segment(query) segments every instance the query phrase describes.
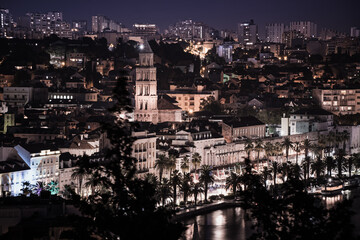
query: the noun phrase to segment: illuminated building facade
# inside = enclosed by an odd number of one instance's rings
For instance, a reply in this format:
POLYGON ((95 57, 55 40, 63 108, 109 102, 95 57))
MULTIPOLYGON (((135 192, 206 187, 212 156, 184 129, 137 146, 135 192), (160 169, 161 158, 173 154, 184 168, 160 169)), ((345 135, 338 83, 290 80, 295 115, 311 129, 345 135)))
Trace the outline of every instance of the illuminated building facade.
POLYGON ((304 35, 305 38, 312 38, 317 37, 317 24, 314 23, 309 21, 300 21, 296 22, 290 22, 290 30, 294 30, 299 32, 304 35))
POLYGON ((274 24, 270 24, 266 25, 266 42, 277 43, 282 43, 282 36, 284 32, 285 28, 285 27, 283 23, 276 23, 274 24))
POLYGON ((10 10, 6 9, 0 8, 0 37, 7 37, 9 31, 13 24, 14 24, 12 16, 9 11, 10 10))
POLYGON ((360 113, 360 89, 313 89, 312 93, 313 97, 323 109, 331 112, 338 115, 341 114, 355 114, 360 113))
POLYGON ((134 24, 133 26, 133 30, 132 35, 142 37, 150 37, 156 35, 159 31, 158 26, 157 28, 156 24, 134 24))
POLYGON ((121 24, 113 20, 112 20, 105 16, 99 15, 95 15, 97 16, 92 16, 92 32, 96 33, 100 33, 106 31, 110 31, 121 32, 122 26, 121 24))
POLYGON ((143 45, 140 46, 139 59, 139 65, 136 69, 135 99, 135 120, 145 122, 151 122, 155 124, 158 122, 158 114, 157 103, 158 99, 157 90, 156 67, 154 67, 154 55, 147 41, 145 41, 143 45))
POLYGON ((32 32, 36 32, 41 34, 43 36, 48 36, 52 34, 56 34, 58 37, 63 38, 70 38, 71 40, 72 36, 71 27, 69 23, 63 21, 63 16, 62 12, 49 12, 45 13, 29 13, 25 14, 30 18, 30 28, 32 32))
POLYGON ((1 187, 0 196, 11 195, 15 196, 22 193, 22 183, 26 181, 35 186, 37 182, 42 182, 46 184, 52 181, 58 181, 59 173, 59 159, 60 151, 55 148, 50 147, 48 148, 42 144, 40 145, 30 145, 22 146, 18 145, 14 147, 0 147, 1 154, 0 165, 0 185, 1 187))
POLYGON ((250 22, 239 23, 238 26, 238 34, 239 42, 245 46, 250 46, 254 45, 257 42, 258 38, 258 28, 256 24, 255 24, 253 20, 248 21, 250 22))

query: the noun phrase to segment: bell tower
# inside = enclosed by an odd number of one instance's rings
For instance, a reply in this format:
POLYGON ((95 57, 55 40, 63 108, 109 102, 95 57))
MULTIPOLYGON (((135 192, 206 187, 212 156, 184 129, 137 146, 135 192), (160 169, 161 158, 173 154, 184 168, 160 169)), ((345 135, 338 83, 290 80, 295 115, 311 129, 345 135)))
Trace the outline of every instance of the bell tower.
POLYGON ((135 107, 134 116, 136 121, 145 122, 151 122, 157 125, 158 121, 158 112, 157 103, 158 99, 157 90, 156 67, 154 67, 154 55, 149 43, 145 40, 143 45, 140 46, 139 59, 139 65, 136 69, 135 97, 135 107))

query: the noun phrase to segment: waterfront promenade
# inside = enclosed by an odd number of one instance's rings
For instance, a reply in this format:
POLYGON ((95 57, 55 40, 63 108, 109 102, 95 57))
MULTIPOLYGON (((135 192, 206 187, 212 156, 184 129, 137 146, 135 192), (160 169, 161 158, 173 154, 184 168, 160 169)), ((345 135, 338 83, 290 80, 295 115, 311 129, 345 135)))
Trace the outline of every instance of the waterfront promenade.
POLYGON ((207 204, 200 206, 196 206, 186 209, 180 211, 176 213, 176 214, 173 218, 173 220, 177 221, 182 220, 204 214, 214 211, 222 209, 237 207, 240 207, 241 201, 227 200, 223 200, 213 203, 207 204))

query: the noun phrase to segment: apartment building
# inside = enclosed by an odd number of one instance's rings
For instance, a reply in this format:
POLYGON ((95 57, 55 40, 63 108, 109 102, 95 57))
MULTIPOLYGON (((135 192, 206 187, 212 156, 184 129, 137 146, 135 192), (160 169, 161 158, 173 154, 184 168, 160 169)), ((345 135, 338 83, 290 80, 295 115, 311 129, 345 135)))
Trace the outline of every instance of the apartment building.
POLYGON ((343 88, 341 89, 314 89, 312 93, 313 97, 323 109, 331 112, 337 115, 352 114, 360 113, 360 89, 349 89, 343 88))
POLYGON ((165 91, 166 94, 171 97, 178 102, 175 104, 182 109, 184 111, 191 113, 195 112, 200 111, 201 101, 206 100, 210 97, 213 97, 217 102, 219 95, 219 91, 217 90, 208 90, 204 87, 206 86, 199 85, 195 87, 180 87, 173 85, 170 86, 170 91, 165 91))

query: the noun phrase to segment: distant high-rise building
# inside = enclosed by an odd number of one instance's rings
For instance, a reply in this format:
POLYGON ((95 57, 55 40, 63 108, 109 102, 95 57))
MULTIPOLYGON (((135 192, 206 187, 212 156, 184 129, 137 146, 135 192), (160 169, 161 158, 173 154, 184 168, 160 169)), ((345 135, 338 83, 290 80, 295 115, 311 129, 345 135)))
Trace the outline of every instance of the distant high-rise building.
POLYGON ((38 33, 39 33, 43 36, 48 36, 52 34, 56 34, 58 37, 65 38, 72 38, 71 28, 69 23, 63 21, 63 16, 62 12, 48 12, 46 13, 27 13, 26 16, 31 19, 30 20, 30 27, 31 31, 38 33))
POLYGON ((268 24, 266 27, 266 42, 278 43, 282 43, 282 36, 284 32, 285 28, 285 27, 283 23, 276 23, 274 24, 268 24))
POLYGON ((228 30, 221 30, 220 33, 220 37, 224 38, 222 39, 228 38, 237 39, 237 36, 236 31, 228 30))
POLYGON ((255 25, 253 20, 248 21, 250 22, 239 23, 238 26, 238 34, 239 42, 245 46, 249 46, 253 45, 257 42, 258 38, 258 28, 256 24, 255 25))
POLYGON ((108 17, 100 15, 95 15, 97 16, 92 16, 92 31, 95 33, 100 33, 106 31, 110 31, 121 32, 122 26, 122 24, 108 18, 108 17))
POLYGON ((300 44, 302 47, 304 40, 304 35, 300 32, 295 30, 291 30, 289 31, 285 31, 283 34, 282 39, 282 43, 283 43, 288 47, 298 47, 300 44))
POLYGON ((72 30, 78 32, 82 33, 87 31, 87 21, 85 20, 73 20, 72 23, 72 30))
POLYGON ((360 29, 357 27, 351 27, 350 34, 351 37, 360 37, 360 29))
POLYGON ((299 32, 304 35, 305 38, 312 38, 317 37, 317 24, 314 23, 309 21, 299 21, 295 22, 290 22, 290 30, 294 30, 299 32))
POLYGON ((9 11, 10 10, 6 9, 0 8, 0 37, 5 37, 7 36, 10 29, 13 25, 14 24, 12 16, 9 11))
POLYGON ((217 52, 218 56, 222 57, 224 58, 226 62, 232 62, 233 46, 234 45, 230 44, 225 43, 223 44, 218 46, 217 48, 217 52))
POLYGON ((345 34, 331 29, 323 28, 318 35, 318 38, 321 40, 329 40, 335 37, 345 37, 345 34))
POLYGON ((208 26, 203 23, 199 22, 196 22, 190 19, 182 21, 178 22, 174 25, 169 26, 169 35, 174 36, 180 37, 180 38, 188 40, 196 39, 201 40, 211 36, 215 32, 211 32, 211 30, 208 26))
POLYGON ((159 31, 158 27, 154 24, 134 24, 133 27, 133 35, 136 36, 144 37, 148 37, 156 35, 159 31))

